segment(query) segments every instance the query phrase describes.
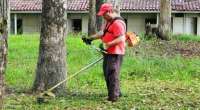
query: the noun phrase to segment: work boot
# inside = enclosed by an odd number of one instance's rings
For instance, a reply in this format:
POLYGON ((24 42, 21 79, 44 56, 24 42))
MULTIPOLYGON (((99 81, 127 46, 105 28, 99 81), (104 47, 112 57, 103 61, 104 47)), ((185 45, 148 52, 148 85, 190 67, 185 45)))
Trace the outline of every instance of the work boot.
POLYGON ((121 91, 119 94, 119 97, 122 97, 123 96, 121 91))
POLYGON ((113 98, 110 98, 110 96, 107 100, 112 102, 116 102, 118 99, 117 97, 113 98))

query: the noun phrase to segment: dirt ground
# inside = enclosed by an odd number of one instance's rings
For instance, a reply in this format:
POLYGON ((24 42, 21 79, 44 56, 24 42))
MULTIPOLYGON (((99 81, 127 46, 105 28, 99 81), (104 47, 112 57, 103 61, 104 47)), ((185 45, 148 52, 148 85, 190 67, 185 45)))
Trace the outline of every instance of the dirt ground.
POLYGON ((154 55, 161 56, 168 56, 168 57, 176 55, 180 55, 184 57, 200 57, 200 42, 196 42, 188 41, 189 42, 181 41, 164 41, 158 40, 160 41, 155 40, 157 41, 151 41, 143 42, 135 48, 133 49, 134 53, 134 54, 139 55, 144 54, 142 55, 149 56, 156 56, 154 55))

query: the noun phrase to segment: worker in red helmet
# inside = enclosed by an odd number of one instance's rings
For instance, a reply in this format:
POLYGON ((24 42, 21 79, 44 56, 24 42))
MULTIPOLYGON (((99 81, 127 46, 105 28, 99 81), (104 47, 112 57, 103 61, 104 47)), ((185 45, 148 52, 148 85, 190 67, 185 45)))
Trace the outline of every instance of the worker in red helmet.
POLYGON ((115 19, 120 17, 120 15, 116 14, 116 10, 113 9, 113 5, 109 3, 105 3, 103 4, 102 4, 99 11, 97 15, 100 16, 101 16, 105 19, 106 23, 106 24, 102 32, 100 32, 92 36, 87 38, 87 42, 88 40, 90 45, 91 43, 91 41, 97 39, 101 39, 102 41, 102 46, 101 44, 100 48, 106 51, 108 53, 104 54, 103 69, 104 74, 106 82, 108 93, 108 101, 116 102, 121 95, 120 86, 120 82, 119 78, 120 74, 120 70, 124 54, 125 54, 125 40, 126 26, 124 21, 119 19, 115 19))

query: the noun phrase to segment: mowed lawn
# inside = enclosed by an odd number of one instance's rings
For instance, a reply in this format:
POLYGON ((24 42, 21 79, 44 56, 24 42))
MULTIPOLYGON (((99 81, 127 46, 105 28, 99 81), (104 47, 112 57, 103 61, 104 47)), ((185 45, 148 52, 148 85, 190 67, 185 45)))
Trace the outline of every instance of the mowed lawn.
MULTIPOLYGON (((95 109, 100 110, 109 110, 152 109, 196 109, 200 108, 200 42, 200 38, 196 37, 181 36, 178 38, 168 42, 164 41, 160 41, 153 39, 148 41, 144 40, 141 41, 140 45, 134 48, 127 48, 127 53, 125 57, 120 77, 121 84, 121 88, 123 95, 117 103, 111 103, 106 101, 107 92, 102 71, 102 63, 100 63, 80 74, 76 77, 68 81, 67 82, 67 93, 65 97, 60 97, 53 99, 49 99, 47 103, 40 105, 36 103, 36 95, 30 93, 30 91, 34 81, 35 73, 37 62, 39 42, 39 35, 22 35, 20 36, 11 36, 9 39, 9 44, 8 63, 7 72, 5 76, 7 89, 7 93, 4 106, 6 110, 14 110, 12 109, 22 110, 91 110, 95 109)), ((83 67, 101 57, 101 55, 89 46, 86 46, 78 36, 70 36, 66 38, 67 52, 67 66, 68 76, 79 70, 83 67)), ((94 43, 98 46, 99 42, 94 43)))

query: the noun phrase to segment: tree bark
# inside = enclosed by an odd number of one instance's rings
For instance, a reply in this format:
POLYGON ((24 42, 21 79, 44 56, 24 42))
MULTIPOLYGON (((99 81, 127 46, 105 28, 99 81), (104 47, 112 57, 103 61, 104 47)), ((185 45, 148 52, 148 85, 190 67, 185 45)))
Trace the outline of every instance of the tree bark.
POLYGON ((159 37, 164 40, 170 40, 171 38, 171 0, 160 0, 160 13, 159 28, 159 34, 158 38, 159 37))
POLYGON ((88 34, 89 36, 96 33, 96 0, 89 0, 89 15, 88 30, 88 34))
MULTIPOLYGON (((43 0, 42 7, 42 23, 40 40, 39 53, 38 61, 37 66, 36 75, 33 87, 33 90, 37 92, 38 91, 43 91, 53 86, 66 78, 66 51, 64 39, 65 39, 66 31, 66 25, 65 14, 66 10, 65 10, 63 5, 65 0, 43 0)), ((63 84, 56 88, 53 92, 57 95, 64 95, 64 94, 66 90, 66 83, 63 83, 63 84)))
POLYGON ((119 16, 120 14, 121 4, 121 0, 115 0, 114 7, 117 11, 118 13, 119 16))
POLYGON ((3 103, 4 87, 4 75, 6 71, 7 57, 7 50, 8 46, 7 42, 8 34, 8 18, 10 13, 8 13, 9 11, 9 0, 1 0, 0 3, 0 109, 3 109, 3 103))
MULTIPOLYGON (((103 24, 103 20, 102 17, 98 16, 96 16, 96 22, 97 30, 100 31, 103 24)), ((96 0, 96 13, 98 13, 100 9, 100 7, 104 2, 104 0, 96 0)))
POLYGON ((121 0, 108 0, 106 1, 113 4, 113 8, 117 10, 118 14, 120 15, 121 4, 121 0))

